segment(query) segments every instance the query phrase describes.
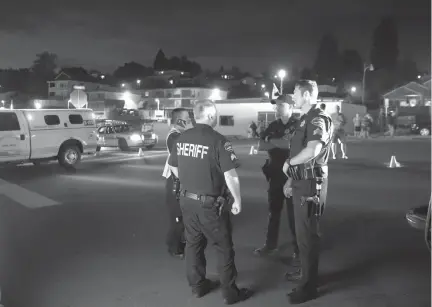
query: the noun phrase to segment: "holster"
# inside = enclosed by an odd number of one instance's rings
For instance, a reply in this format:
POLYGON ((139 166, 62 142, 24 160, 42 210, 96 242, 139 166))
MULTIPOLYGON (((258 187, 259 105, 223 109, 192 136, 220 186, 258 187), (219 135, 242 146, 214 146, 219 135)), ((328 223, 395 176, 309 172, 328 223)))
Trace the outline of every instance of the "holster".
POLYGON ((320 200, 321 186, 323 181, 322 178, 317 178, 316 181, 316 194, 313 196, 302 196, 301 199, 301 204, 302 206, 307 205, 308 207, 308 217, 310 217, 314 215, 319 218, 323 215, 324 209, 324 205, 320 200))
POLYGON ((178 201, 179 201, 180 197, 180 180, 176 177, 173 175, 172 174, 173 182, 173 193, 178 201))

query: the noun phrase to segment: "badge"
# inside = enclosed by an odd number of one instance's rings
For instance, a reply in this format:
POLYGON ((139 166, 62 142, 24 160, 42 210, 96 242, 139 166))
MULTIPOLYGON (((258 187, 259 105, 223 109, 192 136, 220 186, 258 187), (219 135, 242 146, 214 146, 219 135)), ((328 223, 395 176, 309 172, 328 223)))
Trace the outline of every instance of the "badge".
POLYGON ((232 145, 228 140, 226 143, 225 141, 224 148, 227 152, 234 152, 232 146, 232 145))
POLYGON ((237 160, 237 158, 235 154, 233 152, 231 155, 231 160, 233 161, 237 160))
POLYGON ((303 127, 305 125, 305 121, 304 120, 300 123, 300 127, 303 127))

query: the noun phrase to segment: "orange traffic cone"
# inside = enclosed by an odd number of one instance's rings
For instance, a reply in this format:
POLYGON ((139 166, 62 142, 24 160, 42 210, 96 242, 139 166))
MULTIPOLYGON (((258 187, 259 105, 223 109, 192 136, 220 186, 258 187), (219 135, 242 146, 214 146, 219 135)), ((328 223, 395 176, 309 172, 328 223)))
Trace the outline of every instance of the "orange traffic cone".
POLYGON ((389 161, 388 168, 397 168, 401 167, 401 164, 398 162, 397 161, 395 156, 393 156, 395 155, 391 156, 390 163, 389 161))

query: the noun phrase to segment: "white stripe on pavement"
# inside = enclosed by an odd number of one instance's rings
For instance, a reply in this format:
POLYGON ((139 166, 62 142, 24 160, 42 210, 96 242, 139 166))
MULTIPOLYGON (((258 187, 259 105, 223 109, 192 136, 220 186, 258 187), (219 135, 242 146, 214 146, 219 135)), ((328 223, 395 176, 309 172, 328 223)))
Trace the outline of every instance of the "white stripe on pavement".
POLYGON ((86 185, 87 187, 89 182, 93 184, 105 184, 120 185, 128 187, 137 187, 156 188, 163 187, 165 183, 163 180, 148 180, 127 178, 117 177, 108 177, 105 175, 98 176, 92 175, 77 175, 62 175, 58 176, 68 180, 77 181, 86 185))
POLYGON ((103 156, 91 157, 84 159, 81 161, 82 163, 99 162, 116 162, 127 161, 132 160, 130 161, 137 160, 149 159, 166 156, 169 154, 165 153, 156 153, 151 155, 149 154, 143 156, 133 155, 126 154, 122 156, 118 155, 114 156, 103 156))
POLYGON ((44 207, 49 206, 59 205, 60 203, 37 193, 26 189, 18 185, 10 183, 4 180, 0 179, 0 193, 6 196, 16 202, 28 208, 32 209, 44 207))

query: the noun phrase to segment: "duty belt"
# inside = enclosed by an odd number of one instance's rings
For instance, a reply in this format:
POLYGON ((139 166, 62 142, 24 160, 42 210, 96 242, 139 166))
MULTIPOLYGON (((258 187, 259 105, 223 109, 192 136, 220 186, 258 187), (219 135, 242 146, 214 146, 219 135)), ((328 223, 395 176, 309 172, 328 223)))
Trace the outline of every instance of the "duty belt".
POLYGON ((206 195, 202 195, 189 192, 185 190, 183 190, 180 192, 180 196, 192 199, 198 201, 204 202, 210 198, 214 199, 216 197, 206 195))

